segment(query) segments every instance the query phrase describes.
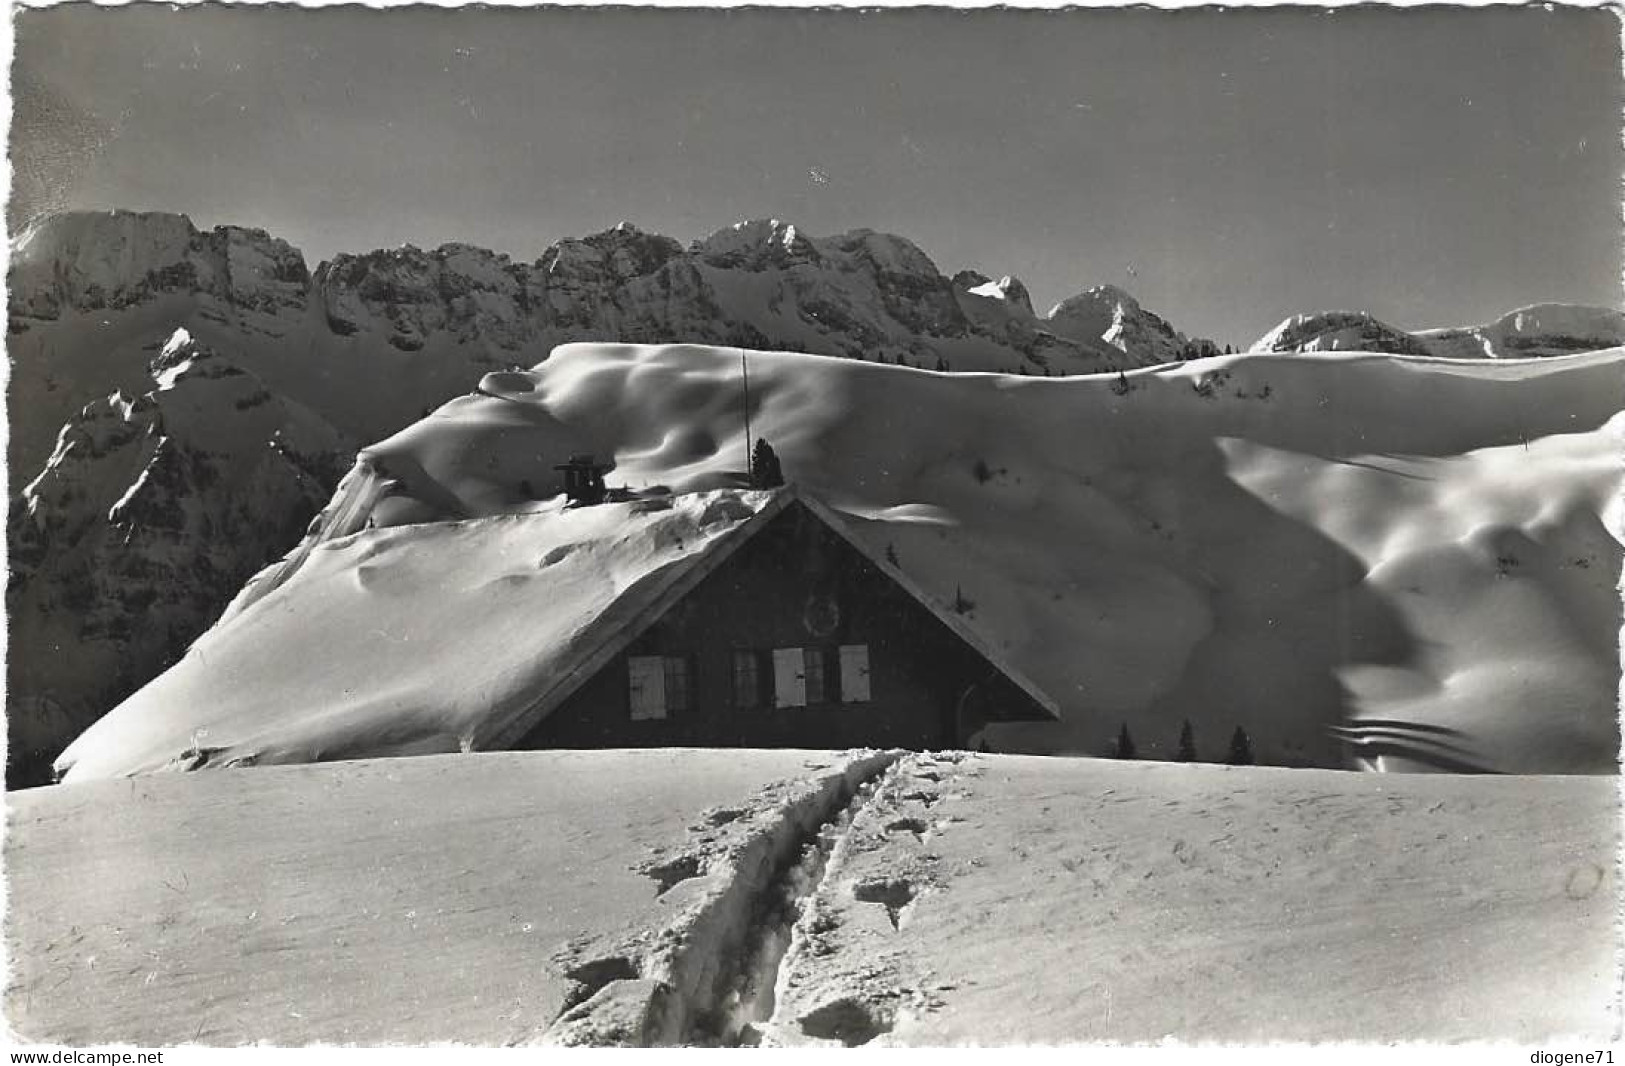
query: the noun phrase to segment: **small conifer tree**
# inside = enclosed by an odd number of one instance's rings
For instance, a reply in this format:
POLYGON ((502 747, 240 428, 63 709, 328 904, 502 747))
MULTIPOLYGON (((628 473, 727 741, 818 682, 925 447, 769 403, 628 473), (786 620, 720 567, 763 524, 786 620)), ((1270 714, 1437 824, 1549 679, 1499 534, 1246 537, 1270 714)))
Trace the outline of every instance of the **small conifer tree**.
POLYGON ((763 489, 779 487, 785 483, 781 465, 777 455, 764 438, 758 438, 752 454, 751 469, 751 484, 753 488, 763 489))
POLYGON ((1115 757, 1119 759, 1136 759, 1136 749, 1128 728, 1125 721, 1122 725, 1116 742, 1115 757))
POLYGON ((1193 726, 1187 718, 1183 723, 1180 735, 1176 757, 1177 761, 1189 762, 1196 760, 1197 756, 1194 740, 1193 726))
POLYGON ((1244 729, 1238 725, 1231 739, 1228 759, 1228 763, 1232 765, 1250 765, 1254 763, 1254 757, 1249 738, 1244 729))

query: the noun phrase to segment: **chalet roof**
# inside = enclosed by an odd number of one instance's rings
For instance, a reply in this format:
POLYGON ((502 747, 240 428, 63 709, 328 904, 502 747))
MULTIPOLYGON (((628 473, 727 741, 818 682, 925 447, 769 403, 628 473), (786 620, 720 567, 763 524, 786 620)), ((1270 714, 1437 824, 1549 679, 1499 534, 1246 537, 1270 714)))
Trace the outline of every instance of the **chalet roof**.
POLYGON ((511 747, 784 510, 797 506, 845 541, 1017 687, 1044 713, 1057 716, 1053 703, 973 630, 855 536, 844 519, 810 495, 788 487, 777 491, 716 490, 564 510, 404 525, 354 532, 301 554, 289 577, 202 635, 183 658, 105 715, 62 754, 57 764, 69 781, 200 765, 268 764, 511 747))
POLYGON ((771 499, 754 514, 656 575, 659 584, 639 590, 639 597, 629 617, 621 618, 595 642, 583 642, 571 661, 559 664, 552 683, 527 707, 478 747, 500 749, 516 744, 584 684, 621 653, 663 615, 783 512, 798 504, 859 553, 1055 720, 1061 717, 1055 701, 1004 658, 1003 654, 955 613, 928 595, 907 575, 852 532, 835 511, 794 484, 777 490, 771 499))

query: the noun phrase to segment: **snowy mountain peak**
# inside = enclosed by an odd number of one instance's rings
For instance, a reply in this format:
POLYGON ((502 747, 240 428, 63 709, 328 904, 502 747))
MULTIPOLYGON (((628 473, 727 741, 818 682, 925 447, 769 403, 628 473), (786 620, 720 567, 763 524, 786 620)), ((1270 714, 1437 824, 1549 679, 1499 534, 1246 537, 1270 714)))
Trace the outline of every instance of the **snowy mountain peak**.
POLYGON ((1367 311, 1330 311, 1290 316, 1252 345, 1254 352, 1368 351, 1452 358, 1500 359, 1540 357, 1625 346, 1625 314, 1613 309, 1549 303, 1519 308, 1486 325, 1406 331, 1382 322, 1367 311))
MULTIPOLYGON (((1138 357, 1143 365, 1178 361, 1191 357, 1193 344, 1161 317, 1144 309, 1134 297, 1117 286, 1106 284, 1087 289, 1056 304, 1045 319, 1046 328, 1061 337, 1096 339, 1138 357)), ((1211 342, 1196 341, 1195 345, 1211 347, 1211 342)))
POLYGON ((12 317, 51 320, 68 310, 120 309, 142 303, 165 293, 203 294, 219 300, 228 307, 273 311, 282 307, 302 307, 309 276, 300 251, 261 230, 238 226, 223 226, 201 233, 185 215, 153 212, 69 212, 42 219, 19 237, 13 248, 8 300, 12 317))
POLYGON ((793 264, 815 262, 820 258, 819 249, 792 224, 776 219, 757 219, 741 222, 717 231, 694 245, 694 253, 706 263, 717 267, 758 269, 789 266, 793 264))
POLYGON ((999 301, 1007 305, 1012 312, 1030 318, 1036 318, 1030 296, 1024 284, 1016 278, 1007 274, 996 281, 974 270, 963 270, 953 275, 952 284, 969 295, 983 299, 999 301))
POLYGON ((1414 337, 1379 320, 1368 312, 1340 310, 1295 315, 1286 319, 1253 344, 1251 351, 1258 352, 1377 351, 1399 354, 1425 355, 1430 353, 1414 337))

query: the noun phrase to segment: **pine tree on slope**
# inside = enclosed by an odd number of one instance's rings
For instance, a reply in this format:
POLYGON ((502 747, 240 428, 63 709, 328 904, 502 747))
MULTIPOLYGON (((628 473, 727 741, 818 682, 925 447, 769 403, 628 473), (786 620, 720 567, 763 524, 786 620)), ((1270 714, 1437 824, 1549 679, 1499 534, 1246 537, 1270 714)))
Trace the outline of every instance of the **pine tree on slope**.
POLYGON ((1175 760, 1185 762, 1196 761, 1197 755, 1194 740, 1193 727, 1187 718, 1183 723, 1175 760))
POLYGON ((751 468, 751 484, 753 488, 762 489, 779 487, 785 483, 781 465, 777 455, 764 438, 758 438, 752 454, 751 468))
POLYGON ((1251 765, 1255 760, 1248 736, 1242 727, 1238 725, 1231 739, 1228 759, 1228 763, 1232 765, 1251 765))

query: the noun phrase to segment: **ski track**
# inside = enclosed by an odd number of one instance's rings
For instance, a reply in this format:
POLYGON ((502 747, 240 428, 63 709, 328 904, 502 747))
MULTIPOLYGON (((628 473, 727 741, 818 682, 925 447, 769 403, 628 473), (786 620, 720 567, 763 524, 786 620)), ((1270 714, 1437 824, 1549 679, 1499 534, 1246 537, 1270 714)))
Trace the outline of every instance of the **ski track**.
POLYGON ((732 1044, 745 1036, 753 985, 766 980, 751 970, 772 930, 762 927, 777 920, 770 899, 795 873, 827 824, 838 821, 867 784, 900 757, 900 752, 865 752, 805 780, 771 785, 745 806, 712 809, 688 829, 688 839, 674 849, 657 848, 641 869, 677 913, 661 928, 641 931, 608 948, 580 945, 560 959, 581 986, 538 1042, 566 1046, 648 1046, 732 1044))

